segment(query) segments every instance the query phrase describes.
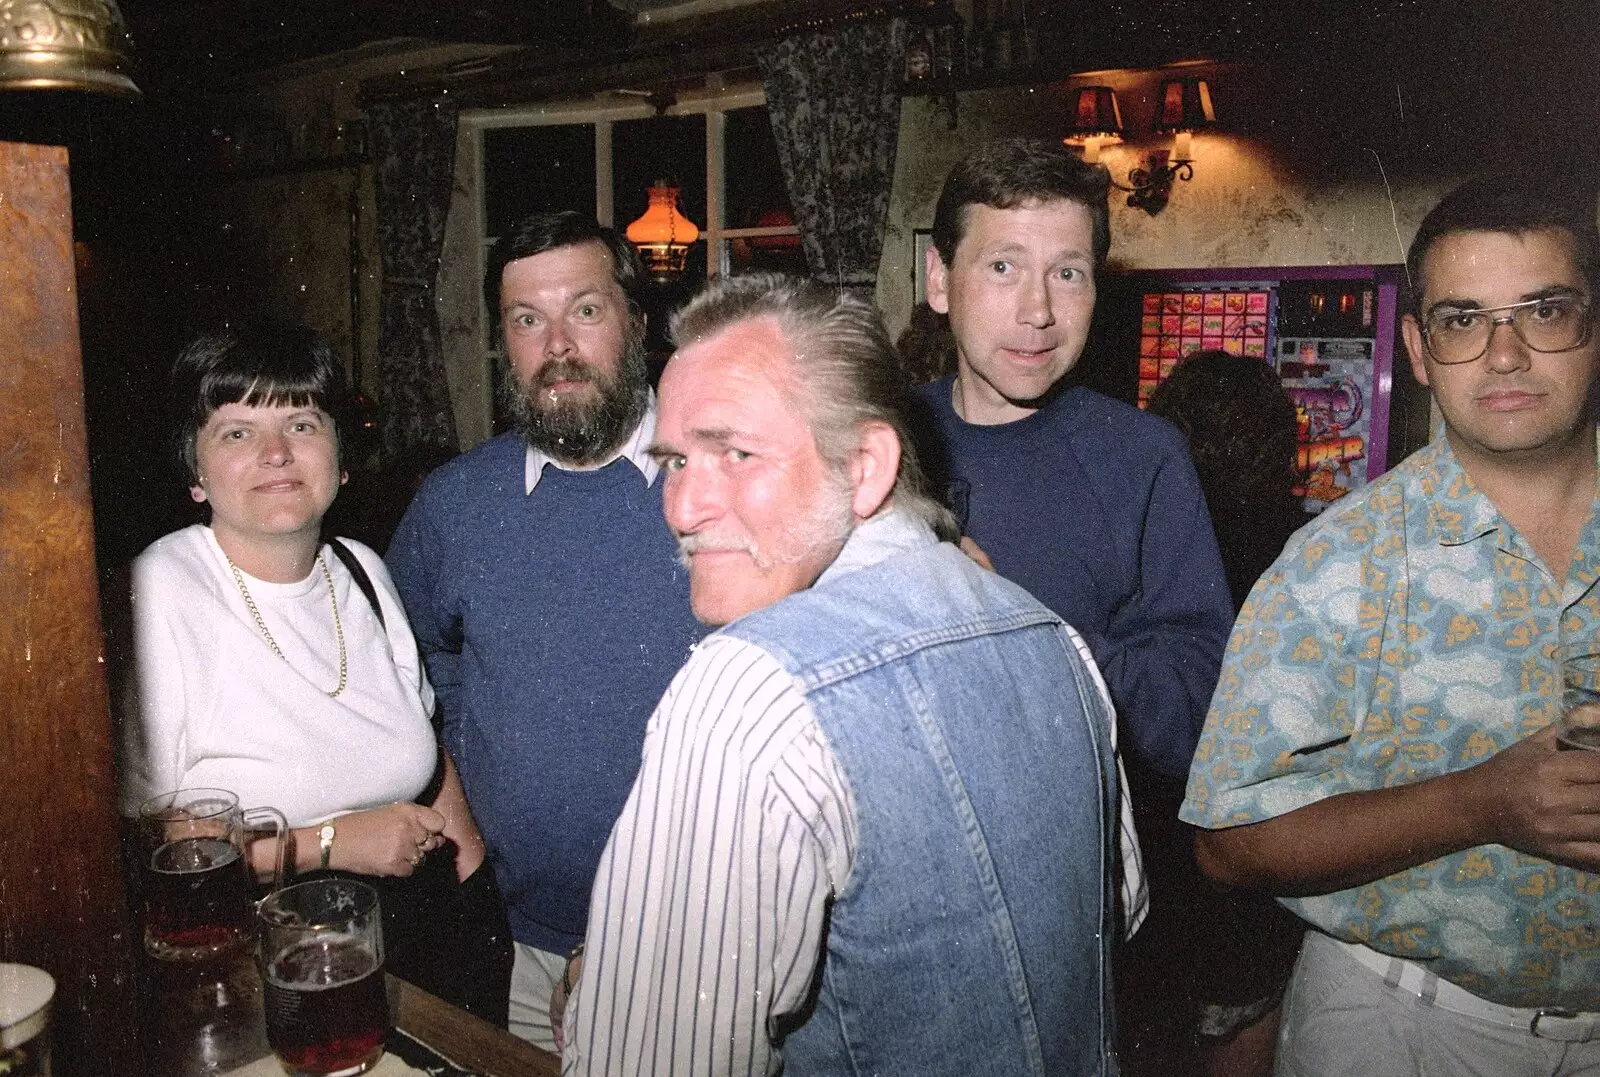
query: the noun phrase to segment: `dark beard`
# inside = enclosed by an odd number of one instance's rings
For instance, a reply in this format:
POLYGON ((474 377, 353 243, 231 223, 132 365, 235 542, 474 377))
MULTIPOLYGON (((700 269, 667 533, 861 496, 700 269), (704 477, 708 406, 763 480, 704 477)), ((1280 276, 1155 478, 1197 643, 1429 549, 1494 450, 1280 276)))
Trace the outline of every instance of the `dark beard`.
POLYGON ((629 331, 615 376, 575 358, 548 362, 531 382, 524 384, 513 378, 506 382, 506 408, 527 443, 553 459, 572 466, 584 466, 600 462, 621 447, 641 421, 648 404, 648 381, 642 335, 629 331), (586 401, 552 401, 540 388, 565 380, 587 380, 595 386, 598 395, 586 401))

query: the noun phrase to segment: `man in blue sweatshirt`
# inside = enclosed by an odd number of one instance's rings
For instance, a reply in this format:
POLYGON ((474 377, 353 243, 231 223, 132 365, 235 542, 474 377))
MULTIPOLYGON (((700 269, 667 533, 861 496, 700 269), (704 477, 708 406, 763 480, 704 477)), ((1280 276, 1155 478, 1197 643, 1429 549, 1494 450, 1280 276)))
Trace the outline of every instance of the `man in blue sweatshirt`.
POLYGON ((980 145, 952 168, 937 204, 927 267, 929 305, 948 316, 957 352, 957 373, 920 390, 933 422, 924 454, 931 473, 947 483, 964 531, 990 556, 997 572, 1027 589, 1084 636, 1101 670, 1118 713, 1138 823, 1151 872, 1152 934, 1158 935, 1175 896, 1200 883, 1176 811, 1232 623, 1232 601, 1200 487, 1180 432, 1162 420, 1076 384, 1068 376, 1083 356, 1095 304, 1097 279, 1109 253, 1108 175, 1057 144, 1014 139, 980 145))
POLYGON ((1230 598, 1203 496, 1180 434, 1165 422, 1064 379, 1083 355, 1094 307, 1096 278, 1109 250, 1106 172, 1051 144, 1008 139, 983 145, 954 166, 938 202, 927 269, 930 306, 948 315, 957 348, 957 373, 922 390, 933 413, 965 530, 987 552, 1001 574, 1023 585, 1085 636, 1103 673, 1136 757, 1161 774, 1184 780, 1211 696, 1232 618, 1230 598))
POLYGON ((574 212, 528 217, 496 246, 486 275, 486 299, 498 320, 511 370, 506 401, 518 426, 435 470, 419 491, 391 542, 386 559, 407 609, 441 707, 444 739, 455 760, 507 905, 516 947, 509 1014, 512 1032, 550 1049, 549 996, 584 931, 596 864, 637 772, 647 718, 703 630, 690 613, 687 576, 663 519, 658 466, 646 451, 654 435, 655 405, 646 374, 642 316, 631 295, 641 274, 637 256, 623 237, 574 212))

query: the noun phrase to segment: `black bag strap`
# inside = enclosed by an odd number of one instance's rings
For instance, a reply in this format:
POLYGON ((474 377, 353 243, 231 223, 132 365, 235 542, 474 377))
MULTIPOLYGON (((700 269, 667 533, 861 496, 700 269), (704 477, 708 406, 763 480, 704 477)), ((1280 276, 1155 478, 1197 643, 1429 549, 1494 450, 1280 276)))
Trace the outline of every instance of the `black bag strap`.
MULTIPOLYGON (((381 627, 387 633, 387 627, 383 611, 378 599, 374 584, 352 549, 336 537, 330 537, 329 544, 335 555, 349 571, 360 589, 369 601, 381 627)), ((418 803, 431 804, 443 779, 443 750, 442 743, 434 777, 430 782, 425 799, 419 798, 418 803)), ((430 720, 437 739, 442 733, 442 716, 437 701, 430 720)), ((418 651, 417 660, 420 668, 424 668, 420 642, 416 640, 418 651)))
POLYGON ((378 598, 374 584, 352 549, 335 536, 329 540, 329 544, 335 555, 352 575, 358 586, 370 603, 382 628, 387 632, 387 627, 383 611, 378 598))

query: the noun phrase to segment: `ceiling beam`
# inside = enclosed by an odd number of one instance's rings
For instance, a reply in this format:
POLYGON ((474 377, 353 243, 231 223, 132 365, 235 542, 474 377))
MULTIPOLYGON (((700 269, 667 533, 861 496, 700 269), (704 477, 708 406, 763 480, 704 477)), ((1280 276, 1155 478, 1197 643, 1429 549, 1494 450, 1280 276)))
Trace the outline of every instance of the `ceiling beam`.
POLYGON ((164 84, 191 82, 212 86, 266 70, 356 48, 381 40, 410 39, 437 44, 536 45, 573 48, 618 41, 626 34, 627 16, 599 0, 254 0, 123 0, 121 6, 133 37, 140 66, 164 84))

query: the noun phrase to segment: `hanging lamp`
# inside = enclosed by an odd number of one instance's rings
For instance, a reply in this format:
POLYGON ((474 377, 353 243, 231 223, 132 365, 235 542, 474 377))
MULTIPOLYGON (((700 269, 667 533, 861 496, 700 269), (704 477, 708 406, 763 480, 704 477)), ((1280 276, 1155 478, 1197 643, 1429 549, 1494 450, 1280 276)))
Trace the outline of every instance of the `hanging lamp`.
POLYGON ((699 238, 700 230, 693 222, 679 212, 677 205, 678 188, 670 185, 666 180, 657 180, 648 190, 648 206, 644 214, 626 228, 627 239, 637 247, 650 277, 658 283, 671 283, 680 275, 685 267, 689 246, 699 238))
POLYGON ((0 91, 23 90, 71 90, 101 93, 136 94, 140 91, 129 76, 131 45, 125 22, 114 0, 0 0, 0 91))

